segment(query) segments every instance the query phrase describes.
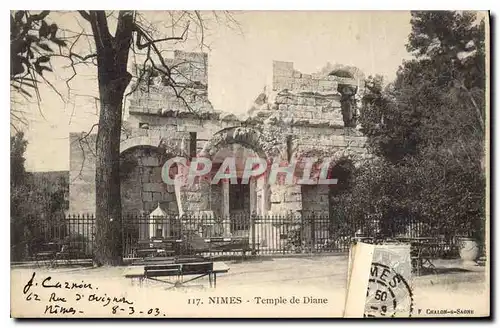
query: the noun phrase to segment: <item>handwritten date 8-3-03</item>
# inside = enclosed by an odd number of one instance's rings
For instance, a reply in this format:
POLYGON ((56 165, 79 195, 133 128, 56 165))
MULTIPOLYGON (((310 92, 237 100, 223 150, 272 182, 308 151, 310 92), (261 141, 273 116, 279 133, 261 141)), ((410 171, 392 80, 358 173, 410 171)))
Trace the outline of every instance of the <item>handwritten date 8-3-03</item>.
POLYGON ((114 315, 163 317, 167 314, 159 308, 153 307, 144 307, 139 308, 133 301, 124 296, 116 296, 100 291, 98 287, 87 282, 83 281, 59 281, 51 276, 46 276, 41 278, 37 278, 35 271, 22 289, 26 301, 43 304, 42 310, 44 315, 73 315, 86 313, 89 314, 97 309, 101 308, 109 309, 109 314, 114 315))
POLYGON ((116 305, 112 307, 112 314, 118 314, 123 313, 129 315, 139 315, 144 316, 144 315, 156 317, 165 317, 167 313, 165 313, 158 308, 150 308, 146 310, 139 310, 132 306, 127 307, 123 307, 116 305))

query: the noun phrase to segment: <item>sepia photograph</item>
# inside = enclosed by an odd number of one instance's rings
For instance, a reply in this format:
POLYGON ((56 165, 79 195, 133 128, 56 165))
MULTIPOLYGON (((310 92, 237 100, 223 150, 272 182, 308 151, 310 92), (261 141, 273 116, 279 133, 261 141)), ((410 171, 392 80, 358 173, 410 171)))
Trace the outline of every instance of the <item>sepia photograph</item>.
POLYGON ((10 10, 10 312, 11 318, 490 318, 490 13, 486 11, 385 11, 81 10, 10 10))

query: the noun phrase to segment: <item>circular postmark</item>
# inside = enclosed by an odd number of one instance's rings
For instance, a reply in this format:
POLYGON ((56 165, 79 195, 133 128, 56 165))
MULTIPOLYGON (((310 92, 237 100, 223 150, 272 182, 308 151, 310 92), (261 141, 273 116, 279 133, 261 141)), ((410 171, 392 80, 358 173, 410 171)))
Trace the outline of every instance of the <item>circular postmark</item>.
POLYGON ((365 306, 364 317, 410 317, 413 310, 413 295, 410 287, 406 280, 399 274, 388 266, 374 262, 371 266, 365 306))

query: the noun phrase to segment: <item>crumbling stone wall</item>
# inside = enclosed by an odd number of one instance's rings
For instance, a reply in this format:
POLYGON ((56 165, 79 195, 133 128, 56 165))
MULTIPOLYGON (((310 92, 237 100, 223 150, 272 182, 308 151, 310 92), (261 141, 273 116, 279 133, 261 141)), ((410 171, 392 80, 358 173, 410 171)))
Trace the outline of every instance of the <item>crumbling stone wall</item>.
MULTIPOLYGON (((179 84, 189 92, 184 92, 189 108, 177 97, 168 82, 159 77, 149 85, 139 85, 129 100, 129 114, 122 133, 121 151, 125 153, 139 146, 161 147, 160 152, 172 156, 187 156, 193 152, 190 148, 192 136, 196 136, 195 153, 199 155, 211 145, 225 146, 217 143, 221 132, 240 127, 241 136, 232 141, 253 143, 258 149, 253 149, 273 162, 284 162, 310 155, 319 159, 327 157, 336 160, 347 157, 358 163, 367 157, 366 138, 354 127, 346 127, 342 113, 342 96, 338 85, 358 85, 358 79, 342 78, 325 74, 305 74, 294 69, 293 63, 273 62, 273 84, 259 95, 246 117, 214 110, 208 99, 207 54, 187 53, 177 51, 170 63, 178 64, 175 78, 179 84), (259 131, 254 136, 252 130, 259 131)), ((129 211, 140 208, 146 211, 154 208, 160 201, 164 210, 175 211, 173 189, 167 190, 158 182, 160 162, 140 152, 131 152, 138 163, 123 184, 122 189, 124 210, 129 211)), ((266 204, 258 209, 261 214, 288 214, 292 212, 302 212, 328 213, 328 201, 323 187, 311 187, 304 193, 300 185, 268 185, 261 180, 257 183, 255 197, 266 204)), ((90 150, 95 144, 95 136, 91 135, 83 151, 79 143, 73 142, 81 135, 72 133, 70 151, 70 213, 95 212, 95 160, 90 150)), ((193 212, 211 210, 222 215, 222 194, 220 186, 198 184, 182 190, 181 199, 185 210, 193 212)))
MULTIPOLYGON (((141 82, 137 85, 132 85, 132 90, 135 90, 134 95, 130 101, 129 113, 162 115, 183 112, 187 113, 194 111, 199 113, 206 112, 212 112, 213 108, 208 98, 207 54, 203 53, 195 53, 175 51, 174 58, 166 58, 166 64, 172 67, 171 79, 160 76, 151 77, 150 74, 144 74, 141 82)), ((143 68, 136 68, 139 70, 143 68)))
POLYGON ((273 61, 273 83, 271 88, 266 92, 258 96, 251 110, 252 116, 271 117, 275 117, 284 123, 293 125, 322 126, 344 128, 344 123, 342 112, 342 95, 340 86, 347 85, 358 86, 359 80, 352 78, 345 78, 331 75, 319 74, 304 74, 294 69, 293 63, 289 62, 273 61))
MULTIPOLYGON (((294 69, 293 63, 276 61, 273 64, 273 84, 257 97, 254 104, 249 112, 250 120, 257 126, 264 127, 269 126, 278 131, 277 135, 288 140, 288 144, 284 145, 280 156, 274 159, 280 161, 290 161, 308 157, 314 157, 320 160, 331 157, 333 166, 336 160, 343 158, 349 158, 358 163, 367 156, 366 139, 358 130, 350 125, 346 126, 345 118, 342 112, 343 86, 350 86, 350 90, 363 90, 358 85, 363 78, 359 70, 352 68, 354 78, 347 78, 330 75, 326 73, 310 74, 304 74, 294 69), (291 154, 291 158, 287 158, 287 154, 291 154)), ((288 186, 272 185, 270 189, 270 213, 286 214, 290 212, 302 212, 306 215, 313 211, 320 214, 327 214, 329 205, 327 192, 323 186, 306 187, 306 193, 298 186, 288 186)))

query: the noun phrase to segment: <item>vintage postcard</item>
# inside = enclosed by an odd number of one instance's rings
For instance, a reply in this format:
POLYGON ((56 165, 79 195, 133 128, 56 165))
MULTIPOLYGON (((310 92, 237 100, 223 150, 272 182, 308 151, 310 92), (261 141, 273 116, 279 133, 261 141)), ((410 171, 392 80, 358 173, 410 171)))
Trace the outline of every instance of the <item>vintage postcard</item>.
POLYGON ((11 221, 11 316, 15 318, 313 318, 490 317, 489 144, 489 12, 471 11, 41 11, 14 10, 10 12, 11 221))

